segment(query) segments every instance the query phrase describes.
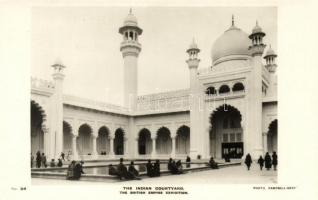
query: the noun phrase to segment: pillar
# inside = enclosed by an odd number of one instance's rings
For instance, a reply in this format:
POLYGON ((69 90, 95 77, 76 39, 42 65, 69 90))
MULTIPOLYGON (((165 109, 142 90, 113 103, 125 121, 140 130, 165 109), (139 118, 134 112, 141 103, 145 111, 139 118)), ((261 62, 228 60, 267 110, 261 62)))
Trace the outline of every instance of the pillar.
POLYGON ((128 138, 124 136, 124 153, 123 151, 124 156, 128 156, 128 149, 129 147, 128 142, 128 138))
POLYGON ((97 135, 94 135, 93 133, 92 138, 92 154, 94 158, 97 158, 98 153, 97 152, 97 144, 96 146, 97 135))
POLYGON ((263 134, 263 143, 264 155, 267 151, 268 153, 268 144, 267 140, 268 134, 269 133, 265 132, 263 134))
POLYGON ((114 145, 113 147, 114 143, 114 136, 112 135, 109 136, 110 142, 110 150, 109 155, 113 156, 114 154, 114 145))
POLYGON ((73 158, 71 159, 76 160, 78 159, 78 155, 76 145, 76 141, 78 136, 73 134, 72 135, 72 152, 73 158))
POLYGON ((172 138, 172 146, 171 157, 174 158, 175 158, 175 154, 176 150, 175 152, 176 145, 175 142, 176 144, 176 135, 173 135, 172 138))
POLYGON ((156 141, 157 137, 156 136, 152 136, 154 137, 151 137, 152 141, 152 155, 151 153, 152 158, 155 158, 157 156, 156 149, 156 141))

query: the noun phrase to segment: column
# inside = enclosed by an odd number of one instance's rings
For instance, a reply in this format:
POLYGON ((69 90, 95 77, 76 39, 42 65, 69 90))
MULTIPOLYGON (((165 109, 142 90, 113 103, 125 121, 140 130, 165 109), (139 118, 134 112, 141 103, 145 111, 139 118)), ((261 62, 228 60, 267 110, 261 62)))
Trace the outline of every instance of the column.
POLYGON ((124 153, 123 151, 124 156, 127 156, 128 154, 128 138, 126 137, 124 137, 124 153))
POLYGON ((151 138, 152 140, 152 155, 151 153, 152 158, 155 158, 157 156, 156 151, 156 141, 157 137, 153 137, 151 138))
POLYGON ((98 153, 97 152, 97 147, 96 143, 97 137, 96 135, 92 135, 92 146, 93 150, 92 148, 92 154, 94 158, 97 158, 98 153))
POLYGON ((175 158, 175 152, 176 144, 175 146, 176 135, 172 135, 172 146, 171 157, 174 158, 175 158))
POLYGON ((135 151, 134 149, 135 155, 134 153, 135 156, 133 157, 138 158, 139 157, 138 144, 138 137, 133 139, 135 140, 134 141, 135 145, 134 143, 135 151))
POLYGON ((114 136, 112 135, 109 136, 110 142, 110 150, 109 155, 112 155, 110 156, 114 155, 114 145, 113 147, 114 143, 114 136))
POLYGON ((72 152, 73 158, 71 159, 76 160, 78 159, 78 155, 76 147, 76 143, 77 135, 73 135, 72 133, 72 152))
POLYGON ((268 144, 267 140, 268 134, 269 133, 265 132, 263 134, 263 143, 264 155, 267 151, 268 153, 268 144))

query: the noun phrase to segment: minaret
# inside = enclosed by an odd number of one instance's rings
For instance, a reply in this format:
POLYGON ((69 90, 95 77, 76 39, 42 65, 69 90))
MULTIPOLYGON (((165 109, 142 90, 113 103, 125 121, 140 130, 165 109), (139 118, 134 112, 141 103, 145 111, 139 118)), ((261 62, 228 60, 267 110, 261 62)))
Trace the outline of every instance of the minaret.
POLYGON ((276 56, 277 58, 277 54, 275 54, 274 50, 272 50, 271 46, 270 46, 266 53, 266 55, 264 57, 265 61, 266 59, 266 64, 265 66, 270 73, 275 73, 277 66, 276 62, 275 61, 276 56))
POLYGON ((197 75, 198 71, 197 70, 199 65, 200 59, 198 59, 198 54, 200 50, 197 46, 193 38, 193 40, 186 52, 188 53, 189 57, 186 61, 188 65, 190 73, 190 95, 189 99, 190 105, 190 125, 191 129, 190 140, 190 155, 194 160, 198 154, 202 155, 203 153, 203 144, 201 139, 205 137, 198 135, 204 131, 200 131, 200 120, 199 105, 199 101, 201 100, 200 96, 200 92, 198 88, 199 86, 197 75))
POLYGON ((54 150, 52 150, 52 152, 51 156, 57 159, 60 155, 63 150, 63 81, 65 76, 63 73, 63 69, 66 67, 59 63, 55 63, 57 64, 52 65, 54 72, 52 75, 55 85, 55 89, 53 97, 52 106, 55 109, 52 109, 52 128, 51 141, 54 141, 54 144, 50 146, 55 146, 54 150))
POLYGON ((251 153, 253 158, 258 157, 263 154, 262 135, 262 70, 263 66, 262 61, 262 55, 266 45, 263 44, 263 38, 265 35, 261 28, 256 21, 256 26, 253 28, 252 33, 248 36, 252 40, 252 44, 249 48, 250 54, 252 57, 251 61, 252 69, 248 81, 249 82, 248 87, 248 112, 245 121, 248 121, 247 126, 247 136, 251 142, 248 145, 247 149, 245 149, 245 153, 251 153))
POLYGON ((124 21, 124 25, 119 28, 119 33, 123 35, 123 40, 121 43, 120 48, 124 61, 124 106, 130 109, 130 110, 134 110, 136 106, 137 89, 137 80, 138 76, 137 71, 137 66, 138 56, 141 50, 141 45, 138 41, 138 36, 142 34, 142 29, 138 27, 137 19, 132 13, 131 9, 124 21))

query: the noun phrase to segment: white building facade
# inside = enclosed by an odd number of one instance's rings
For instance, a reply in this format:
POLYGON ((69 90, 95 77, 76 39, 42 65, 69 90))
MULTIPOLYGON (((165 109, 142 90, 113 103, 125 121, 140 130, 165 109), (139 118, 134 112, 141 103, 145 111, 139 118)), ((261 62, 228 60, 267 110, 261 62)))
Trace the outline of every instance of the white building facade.
POLYGON ((264 53, 266 45, 262 42, 265 34, 257 23, 250 35, 236 27, 232 19, 232 26, 221 35, 215 42, 212 48, 212 66, 198 71, 200 61, 199 56, 200 50, 194 41, 187 50, 188 56, 186 62, 190 71, 190 88, 182 90, 138 96, 137 80, 138 76, 138 57, 142 49, 138 39, 142 34, 142 30, 138 25, 136 17, 130 12, 118 32, 124 36, 120 48, 124 61, 124 107, 63 94, 64 66, 60 64, 54 64, 53 82, 31 78, 31 153, 34 154, 38 151, 44 152, 48 158, 58 158, 62 152, 71 154, 74 159, 112 159, 122 157, 133 159, 142 158, 185 158, 188 154, 192 159, 213 157, 222 159, 226 154, 232 158, 240 158, 249 153, 255 158, 267 152, 277 151, 277 96, 276 53, 270 48, 264 53))

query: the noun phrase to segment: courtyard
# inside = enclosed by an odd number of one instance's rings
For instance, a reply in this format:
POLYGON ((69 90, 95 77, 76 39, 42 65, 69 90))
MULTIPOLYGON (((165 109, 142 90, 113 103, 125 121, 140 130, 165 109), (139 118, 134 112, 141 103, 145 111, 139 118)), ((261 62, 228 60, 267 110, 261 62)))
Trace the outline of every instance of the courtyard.
POLYGON ((180 175, 176 175, 162 176, 158 178, 145 178, 141 180, 125 181, 109 180, 101 182, 101 181, 96 182, 88 181, 70 181, 66 180, 52 179, 32 178, 32 185, 91 185, 124 184, 140 185, 159 184, 163 185, 168 184, 178 185, 183 184, 272 184, 277 183, 277 171, 269 170, 271 171, 264 170, 260 172, 259 166, 254 163, 251 167, 250 172, 246 169, 245 165, 235 166, 223 168, 216 170, 208 170, 196 172, 191 172, 184 174, 180 175))

